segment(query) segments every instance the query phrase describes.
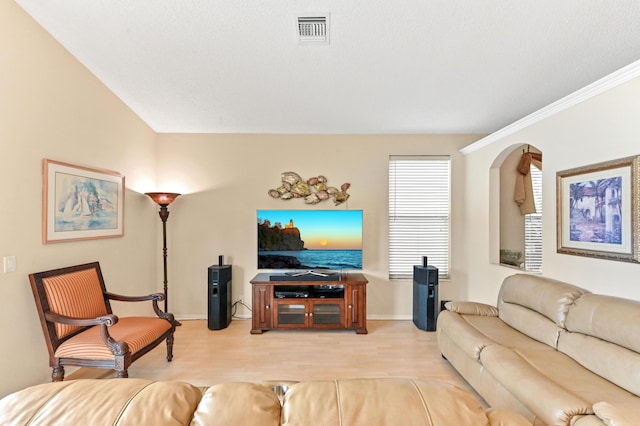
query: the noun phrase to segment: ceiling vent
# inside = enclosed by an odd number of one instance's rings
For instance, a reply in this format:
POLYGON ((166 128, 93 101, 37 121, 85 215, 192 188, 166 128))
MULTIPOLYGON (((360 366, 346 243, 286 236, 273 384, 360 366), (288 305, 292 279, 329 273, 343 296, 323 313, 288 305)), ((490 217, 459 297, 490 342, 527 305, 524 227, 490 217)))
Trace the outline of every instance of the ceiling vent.
POLYGON ((329 14, 313 14, 315 15, 297 16, 298 34, 298 39, 300 44, 329 44, 329 14))

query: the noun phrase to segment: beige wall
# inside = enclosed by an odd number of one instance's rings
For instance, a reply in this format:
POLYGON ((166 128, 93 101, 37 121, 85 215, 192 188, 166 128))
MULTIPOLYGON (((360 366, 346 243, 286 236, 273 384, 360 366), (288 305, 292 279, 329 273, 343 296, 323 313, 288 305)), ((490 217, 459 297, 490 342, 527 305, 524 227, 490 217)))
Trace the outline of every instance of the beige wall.
POLYGON ((101 262, 108 285, 112 291, 133 294, 148 293, 157 289, 156 268, 160 252, 155 237, 159 222, 153 203, 145 196, 135 193, 152 185, 155 178, 155 133, 44 31, 12 1, 1 1, 0 8, 0 178, 2 185, 0 216, 0 257, 12 255, 17 256, 17 271, 10 273, 0 273, 0 329, 2 377, 0 381, 0 396, 28 385, 49 381, 48 357, 27 276, 29 273, 97 260, 101 262), (42 162, 45 158, 118 171, 126 176, 125 213, 125 237, 119 238, 43 245, 41 241, 42 189, 42 162))
MULTIPOLYGON (((249 281, 256 273, 256 209, 314 208, 336 209, 330 201, 310 207, 299 199, 285 201, 271 198, 266 191, 279 186, 281 172, 294 171, 306 178, 320 174, 326 176, 332 185, 339 186, 345 182, 351 183, 349 203, 338 208, 362 209, 364 213, 363 258, 364 273, 370 281, 367 300, 369 318, 411 318, 412 302, 412 288, 410 280, 389 282, 387 261, 388 164, 389 154, 450 154, 452 158, 452 209, 451 280, 440 285, 442 298, 464 298, 464 228, 458 225, 461 217, 464 174, 464 157, 457 151, 479 136, 341 135, 206 135, 162 134, 158 136, 159 179, 168 188, 186 193, 170 206, 171 215, 168 222, 169 241, 171 308, 179 317, 206 317, 206 267, 217 263, 218 255, 224 255, 227 262, 233 265, 233 301, 241 296, 250 301, 251 289, 249 281)), ((416 253, 416 264, 421 264, 421 253, 416 253)))
POLYGON ((494 304, 499 286, 504 277, 513 273, 512 269, 489 263, 490 246, 495 235, 496 221, 488 215, 493 211, 485 194, 489 193, 490 168, 496 158, 514 146, 522 144, 530 144, 543 151, 543 275, 577 284, 596 292, 640 300, 640 287, 637 276, 640 271, 640 265, 560 254, 556 254, 556 173, 563 170, 628 156, 640 154, 640 122, 637 118, 637 113, 640 108, 640 79, 635 79, 569 109, 503 138, 466 156, 466 179, 464 204, 476 206, 473 211, 467 209, 462 223, 466 230, 465 240, 467 251, 465 269, 469 274, 469 295, 472 299, 494 304))

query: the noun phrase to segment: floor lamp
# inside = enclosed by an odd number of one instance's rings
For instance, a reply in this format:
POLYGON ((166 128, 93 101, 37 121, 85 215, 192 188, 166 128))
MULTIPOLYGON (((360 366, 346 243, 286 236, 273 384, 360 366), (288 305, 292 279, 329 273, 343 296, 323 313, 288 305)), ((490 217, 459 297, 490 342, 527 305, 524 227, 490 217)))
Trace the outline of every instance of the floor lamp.
MULTIPOLYGON (((181 194, 177 193, 148 192, 150 193, 144 193, 160 206, 159 215, 162 222, 163 232, 163 262, 164 282, 163 280, 165 298, 164 303, 164 311, 168 313, 168 290, 167 267, 167 244, 166 223, 169 216, 168 205, 172 203, 181 194)), ((175 325, 182 325, 177 321, 175 321, 175 325)))

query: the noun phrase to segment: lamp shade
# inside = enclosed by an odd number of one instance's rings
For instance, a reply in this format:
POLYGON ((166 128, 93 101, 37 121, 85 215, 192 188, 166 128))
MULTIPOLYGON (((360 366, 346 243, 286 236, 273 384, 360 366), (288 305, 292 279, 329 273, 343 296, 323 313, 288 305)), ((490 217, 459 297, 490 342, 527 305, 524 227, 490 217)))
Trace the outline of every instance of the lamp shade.
POLYGON ((177 197, 182 194, 176 193, 154 192, 149 192, 144 194, 149 196, 153 201, 162 206, 166 206, 172 203, 177 197))

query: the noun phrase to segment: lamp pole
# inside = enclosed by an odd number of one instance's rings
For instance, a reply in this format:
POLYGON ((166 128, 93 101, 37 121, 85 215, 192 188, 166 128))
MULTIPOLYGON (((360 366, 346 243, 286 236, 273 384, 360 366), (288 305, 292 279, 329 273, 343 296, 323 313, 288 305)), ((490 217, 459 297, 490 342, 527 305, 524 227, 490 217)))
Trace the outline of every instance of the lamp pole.
MULTIPOLYGON (((162 222, 163 238, 163 247, 162 251, 163 261, 163 289, 165 297, 164 304, 164 311, 168 313, 168 284, 167 261, 167 240, 166 225, 169 215, 168 205, 172 203, 181 194, 175 193, 166 193, 155 192, 151 193, 144 193, 160 206, 159 215, 162 222)), ((175 325, 182 325, 177 321, 175 321, 175 325)))
POLYGON ((162 222, 163 238, 163 247, 162 251, 163 259, 163 276, 164 278, 163 283, 164 295, 165 293, 164 308, 165 312, 168 312, 168 284, 167 261, 167 246, 166 225, 169 214, 168 208, 166 204, 162 204, 160 207, 159 215, 162 222))

